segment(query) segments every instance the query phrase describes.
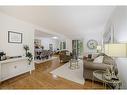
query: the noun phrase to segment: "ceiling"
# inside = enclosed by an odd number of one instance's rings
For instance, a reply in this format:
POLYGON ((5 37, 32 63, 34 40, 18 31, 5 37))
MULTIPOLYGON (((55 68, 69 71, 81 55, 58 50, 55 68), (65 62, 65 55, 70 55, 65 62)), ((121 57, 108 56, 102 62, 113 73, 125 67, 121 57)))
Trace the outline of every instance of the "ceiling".
MULTIPOLYGON (((35 24, 44 28, 51 31, 66 35, 67 36, 71 38, 77 38, 82 37, 92 29, 92 30, 96 29, 100 27, 104 27, 104 26, 106 23, 113 10, 115 9, 115 7, 109 6, 1 6, 0 8, 0 12, 1 11, 7 14, 15 17, 22 20, 29 22, 33 24, 35 24)), ((92 31, 90 32, 94 32, 96 31, 92 31)))
POLYGON ((43 32, 39 30, 35 30, 34 36, 37 37, 49 37, 50 38, 55 36, 56 35, 52 35, 48 33, 43 32))

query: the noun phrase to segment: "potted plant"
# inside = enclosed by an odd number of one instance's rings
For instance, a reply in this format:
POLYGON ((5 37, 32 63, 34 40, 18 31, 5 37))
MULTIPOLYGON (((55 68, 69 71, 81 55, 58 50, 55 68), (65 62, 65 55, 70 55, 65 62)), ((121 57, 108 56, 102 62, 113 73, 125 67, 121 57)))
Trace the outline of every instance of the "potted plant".
POLYGON ((27 58, 28 56, 29 66, 32 61, 33 59, 33 57, 32 53, 28 52, 27 51, 26 56, 27 58))
POLYGON ((26 56, 29 49, 29 46, 28 45, 24 45, 23 47, 26 53, 26 56))
POLYGON ((29 46, 28 45, 24 45, 23 47, 26 53, 25 52, 26 55, 24 56, 28 57, 29 65, 30 65, 31 61, 32 63, 33 57, 32 53, 28 52, 29 50, 29 46))

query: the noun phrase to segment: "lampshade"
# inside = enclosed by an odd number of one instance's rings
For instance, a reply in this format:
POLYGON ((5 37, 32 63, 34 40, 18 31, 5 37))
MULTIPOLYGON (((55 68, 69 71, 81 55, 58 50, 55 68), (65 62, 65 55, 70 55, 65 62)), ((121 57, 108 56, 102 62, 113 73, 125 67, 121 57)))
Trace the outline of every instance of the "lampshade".
POLYGON ((105 47, 105 54, 109 55, 107 56, 118 57, 126 57, 127 55, 127 45, 125 44, 106 44, 105 47))
POLYGON ((97 47, 97 50, 101 50, 101 46, 99 44, 97 47))

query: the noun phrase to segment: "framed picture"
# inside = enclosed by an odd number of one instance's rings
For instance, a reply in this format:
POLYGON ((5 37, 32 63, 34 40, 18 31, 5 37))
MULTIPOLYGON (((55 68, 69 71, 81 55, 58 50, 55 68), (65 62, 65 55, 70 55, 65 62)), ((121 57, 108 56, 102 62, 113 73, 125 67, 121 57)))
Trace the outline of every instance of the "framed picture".
POLYGON ((111 43, 111 31, 107 31, 109 32, 105 32, 103 42, 104 40, 104 44, 111 43))
POLYGON ((115 41, 114 36, 114 26, 112 26, 114 25, 110 26, 104 34, 103 37, 103 44, 105 44, 114 43, 114 39, 115 41))
POLYGON ((11 31, 8 31, 8 43, 16 43, 21 44, 22 42, 22 33, 15 32, 11 31))
POLYGON ((41 40, 39 39, 34 39, 34 45, 37 46, 41 46, 41 40))

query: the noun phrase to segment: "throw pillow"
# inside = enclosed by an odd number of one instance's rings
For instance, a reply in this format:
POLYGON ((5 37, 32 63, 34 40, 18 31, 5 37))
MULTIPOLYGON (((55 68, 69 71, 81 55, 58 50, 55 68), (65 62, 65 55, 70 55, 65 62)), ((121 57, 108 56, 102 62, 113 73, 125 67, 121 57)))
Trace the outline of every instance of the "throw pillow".
POLYGON ((103 61, 103 57, 105 56, 100 56, 96 58, 95 58, 93 62, 94 63, 102 63, 103 61))
POLYGON ((98 57, 99 57, 97 53, 93 53, 95 54, 92 54, 92 59, 94 59, 98 57))
POLYGON ((110 57, 106 55, 105 54, 103 61, 104 65, 105 64, 111 65, 114 64, 114 60, 110 57))

